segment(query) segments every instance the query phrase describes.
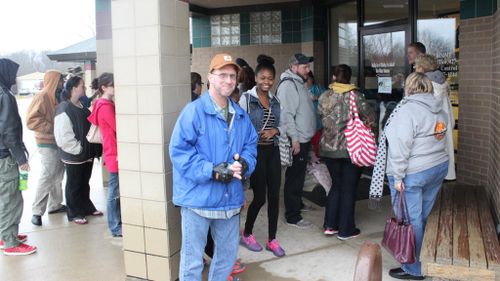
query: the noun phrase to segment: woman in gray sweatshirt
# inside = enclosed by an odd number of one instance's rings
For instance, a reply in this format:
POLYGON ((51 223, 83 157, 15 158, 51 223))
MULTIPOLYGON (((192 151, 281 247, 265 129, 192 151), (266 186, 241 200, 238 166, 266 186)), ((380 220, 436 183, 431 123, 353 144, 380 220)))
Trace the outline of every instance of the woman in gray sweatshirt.
POLYGON ((404 190, 411 223, 414 227, 416 246, 416 255, 417 259, 415 263, 402 265, 402 267, 390 270, 389 274, 395 278, 402 279, 423 280, 421 273, 421 265, 419 259, 425 225, 443 181, 448 171, 448 155, 446 151, 446 136, 448 118, 442 108, 442 100, 437 98, 433 94, 433 89, 431 80, 421 73, 412 73, 406 80, 405 97, 398 106, 386 125, 385 132, 388 144, 387 155, 387 173, 391 189, 391 196, 393 200, 400 195, 399 191, 404 190))

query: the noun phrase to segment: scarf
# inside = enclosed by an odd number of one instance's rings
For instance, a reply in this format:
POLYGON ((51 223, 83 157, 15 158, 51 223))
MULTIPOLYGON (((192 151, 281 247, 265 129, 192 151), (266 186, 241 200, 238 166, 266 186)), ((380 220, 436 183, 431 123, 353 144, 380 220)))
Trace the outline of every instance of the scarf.
MULTIPOLYGON (((377 151, 376 161, 374 167, 370 186, 369 197, 369 203, 368 207, 371 209, 380 209, 381 205, 380 203, 383 193, 384 178, 386 170, 387 158, 387 139, 384 130, 380 130, 379 143, 377 151)), ((394 109, 387 120, 384 128, 386 128, 390 123, 399 109, 408 101, 404 97, 394 109)))

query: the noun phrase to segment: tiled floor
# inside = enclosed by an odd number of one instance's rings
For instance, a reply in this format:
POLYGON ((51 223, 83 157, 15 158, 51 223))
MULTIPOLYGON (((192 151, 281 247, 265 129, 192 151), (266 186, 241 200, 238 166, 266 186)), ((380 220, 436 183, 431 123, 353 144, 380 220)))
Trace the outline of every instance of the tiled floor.
MULTIPOLYGON (((90 218, 89 224, 82 226, 67 222, 64 214, 44 215, 42 227, 35 227, 30 223, 31 213, 31 205, 39 170, 39 160, 37 156, 32 134, 28 130, 25 134, 25 141, 32 154, 32 169, 29 180, 29 190, 24 192, 25 206, 20 231, 29 234, 28 243, 38 246, 39 250, 35 255, 20 257, 7 257, 0 254, 0 281, 57 281, 61 280, 110 281, 125 279, 120 239, 112 238, 108 232, 105 217, 90 218)), ((366 201, 359 201, 356 210, 357 225, 362 231, 362 236, 344 243, 334 237, 324 237, 321 230, 324 209, 320 208, 304 214, 305 218, 314 222, 315 227, 308 230, 301 230, 288 226, 280 219, 277 237, 288 254, 282 258, 276 258, 269 252, 254 253, 240 247, 239 257, 248 264, 248 270, 239 276, 243 281, 286 280, 312 281, 317 280, 337 280, 341 281, 352 280, 358 250, 364 241, 370 240, 376 242, 381 240, 386 213, 368 210, 366 201)), ((102 187, 100 169, 96 164, 91 182, 91 197, 98 209, 105 211, 105 191, 102 187)), ((258 240, 264 244, 267 234, 267 222, 266 205, 260 213, 255 226, 254 232, 258 240)), ((383 250, 384 280, 394 280, 387 276, 388 269, 398 265, 383 250)), ((20 100, 21 115, 22 115, 30 100, 20 100)), ((386 211, 389 203, 386 197, 383 204, 386 211)), ((247 191, 247 198, 251 198, 251 191, 247 191)), ((245 213, 242 214, 242 225, 245 220, 245 213)), ((282 217, 284 210, 282 205, 280 211, 282 217)))

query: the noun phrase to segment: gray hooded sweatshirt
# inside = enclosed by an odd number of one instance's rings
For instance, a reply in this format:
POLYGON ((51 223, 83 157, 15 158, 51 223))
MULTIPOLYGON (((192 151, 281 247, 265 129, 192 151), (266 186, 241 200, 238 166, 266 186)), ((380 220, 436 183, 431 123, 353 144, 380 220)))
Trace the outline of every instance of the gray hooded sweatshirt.
POLYGON ((404 103, 384 130, 388 141, 387 170, 387 174, 394 177, 396 183, 401 181, 406 175, 418 173, 448 161, 448 155, 446 151, 446 139, 444 134, 436 134, 436 128, 439 123, 444 126, 449 130, 446 115, 442 109, 442 101, 436 98, 431 94, 420 93, 409 96, 401 102, 404 103))
POLYGON ((291 138, 293 142, 305 143, 309 142, 315 133, 316 127, 316 116, 315 114, 312 100, 302 78, 290 70, 287 70, 281 74, 280 80, 291 79, 294 81, 283 81, 277 90, 277 96, 280 102, 282 108, 280 120, 280 126, 286 130, 286 135, 291 138))

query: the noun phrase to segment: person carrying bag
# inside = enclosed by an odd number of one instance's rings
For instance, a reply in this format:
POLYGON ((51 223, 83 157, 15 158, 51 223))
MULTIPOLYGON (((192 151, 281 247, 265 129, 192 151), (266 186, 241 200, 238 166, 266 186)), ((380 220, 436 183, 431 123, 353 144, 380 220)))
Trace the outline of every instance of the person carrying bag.
POLYGON ((403 188, 403 190, 397 194, 394 198, 391 210, 390 215, 387 219, 382 242, 382 246, 401 264, 411 264, 415 262, 416 258, 415 233, 409 217, 408 209, 403 188))

